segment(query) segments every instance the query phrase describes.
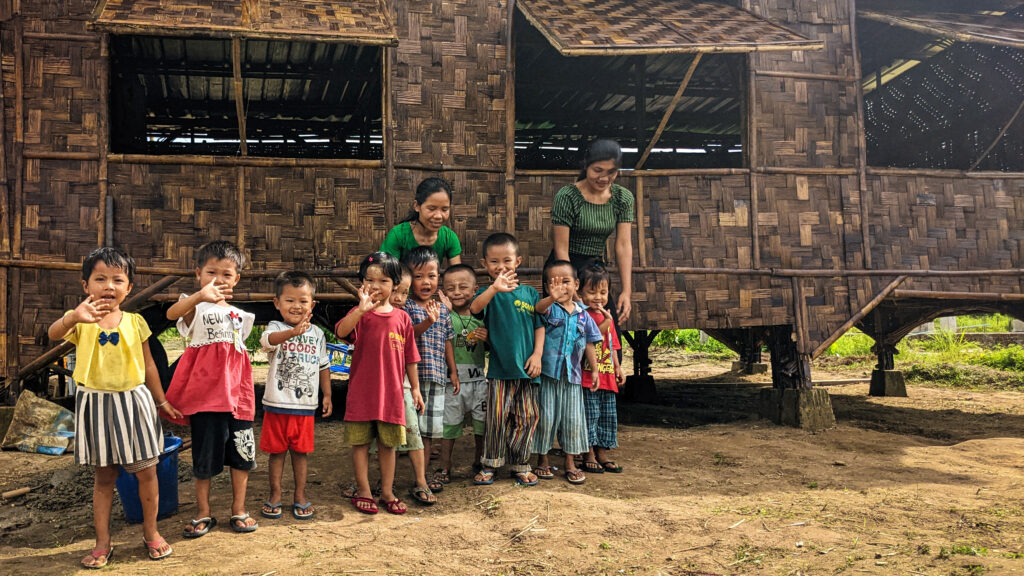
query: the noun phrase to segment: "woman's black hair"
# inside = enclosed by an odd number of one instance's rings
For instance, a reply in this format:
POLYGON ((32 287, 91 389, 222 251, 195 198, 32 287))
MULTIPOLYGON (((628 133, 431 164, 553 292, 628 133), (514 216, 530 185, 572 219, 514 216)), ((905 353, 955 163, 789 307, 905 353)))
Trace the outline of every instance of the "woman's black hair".
POLYGON ((555 259, 545 263, 543 270, 542 277, 544 285, 547 286, 549 280, 549 271, 554 268, 564 266, 569 268, 572 272, 572 276, 575 280, 578 276, 575 268, 570 261, 555 259))
POLYGON ((605 267, 600 264, 595 262, 582 268, 577 271, 581 289, 591 286, 595 286, 599 284, 603 281, 608 283, 610 288, 611 282, 610 275, 605 267))
POLYGON ((369 268, 373 267, 377 267, 397 285, 401 283, 402 275, 402 264, 393 256, 384 252, 376 252, 367 256, 360 265, 359 272, 359 276, 361 280, 365 280, 369 268))
MULTIPOLYGON (((417 205, 421 205, 432 195, 438 192, 445 192, 450 202, 452 200, 453 188, 449 182, 439 177, 430 177, 421 181, 417 187, 415 197, 415 201, 417 205)), ((400 223, 415 221, 419 218, 419 214, 413 207, 406 216, 400 223)))
POLYGON ((588 167, 597 162, 612 160, 617 169, 621 167, 622 157, 622 151, 618 142, 611 139, 599 139, 592 142, 583 158, 581 170, 578 180, 582 180, 586 179, 588 167))
POLYGON ((128 278, 129 283, 133 283, 135 268, 134 260, 124 252, 116 248, 108 247, 102 247, 94 250, 87 255, 83 262, 82 269, 82 279, 87 283, 97 263, 102 261, 107 267, 122 269, 128 278))
POLYGON ((400 260, 403 265, 411 270, 415 270, 420 267, 431 262, 437 263, 440 269, 440 259, 436 252, 430 246, 420 246, 410 251, 405 253, 400 260))

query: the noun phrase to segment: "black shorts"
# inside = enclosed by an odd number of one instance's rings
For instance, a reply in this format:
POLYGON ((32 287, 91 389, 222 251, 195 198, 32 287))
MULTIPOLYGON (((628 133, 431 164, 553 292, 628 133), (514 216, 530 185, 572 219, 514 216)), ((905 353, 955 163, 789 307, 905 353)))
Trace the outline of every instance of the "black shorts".
POLYGON ((211 478, 221 473, 225 465, 233 469, 248 471, 256 468, 256 444, 253 432, 253 422, 236 420, 230 413, 212 412, 191 414, 190 419, 192 437, 193 475, 199 479, 211 478))

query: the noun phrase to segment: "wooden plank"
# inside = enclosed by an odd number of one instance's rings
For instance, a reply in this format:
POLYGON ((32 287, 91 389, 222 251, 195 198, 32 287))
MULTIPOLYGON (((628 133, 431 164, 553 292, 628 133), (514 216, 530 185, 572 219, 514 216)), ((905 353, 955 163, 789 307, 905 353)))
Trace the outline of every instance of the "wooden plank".
POLYGON ((377 169, 384 168, 384 160, 342 159, 295 158, 264 157, 246 156, 247 157, 204 155, 160 155, 138 154, 111 154, 107 156, 109 162, 117 164, 164 165, 223 166, 278 167, 341 168, 364 169, 377 169))

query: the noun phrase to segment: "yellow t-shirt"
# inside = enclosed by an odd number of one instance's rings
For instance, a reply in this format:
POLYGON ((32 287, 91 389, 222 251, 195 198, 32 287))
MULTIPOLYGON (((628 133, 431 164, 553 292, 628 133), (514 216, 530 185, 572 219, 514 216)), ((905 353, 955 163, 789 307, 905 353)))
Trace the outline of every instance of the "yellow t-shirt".
POLYGON ((72 376, 78 384, 93 389, 113 391, 123 391, 132 389, 145 382, 145 361, 141 345, 151 336, 151 331, 144 319, 138 314, 124 312, 117 328, 109 331, 103 330, 95 323, 78 323, 64 339, 76 345, 76 365, 72 376))

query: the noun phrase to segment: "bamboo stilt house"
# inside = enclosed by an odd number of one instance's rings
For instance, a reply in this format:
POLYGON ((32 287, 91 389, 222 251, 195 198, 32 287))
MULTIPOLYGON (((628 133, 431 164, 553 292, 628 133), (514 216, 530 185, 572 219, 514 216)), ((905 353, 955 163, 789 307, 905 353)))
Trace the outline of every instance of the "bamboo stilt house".
POLYGON ((580 148, 595 136, 616 137, 628 151, 620 182, 636 194, 633 341, 641 358, 655 330, 683 327, 703 328, 755 363, 768 345, 777 392, 811 389, 809 363, 845 330, 857 324, 878 340, 880 370, 892 369, 892 345, 911 326, 950 310, 998 309, 1013 313, 1020 294, 1024 205, 1024 6, 1015 1, 939 2, 844 0, 429 0, 302 1, 6 0, 0 5, 3 112, 0 164, 0 324, 3 335, 0 371, 10 386, 50 360, 44 326, 77 300, 77 262, 95 246, 110 243, 128 248, 143 266, 142 288, 165 276, 189 276, 194 249, 208 240, 228 238, 245 247, 254 268, 239 290, 258 301, 274 271, 294 267, 318 272, 339 308, 347 297, 343 278, 405 212, 419 179, 440 173, 456 186, 452 223, 472 263, 485 235, 506 230, 519 236, 529 268, 539 268, 551 247, 550 208, 554 192, 575 179, 580 148))

